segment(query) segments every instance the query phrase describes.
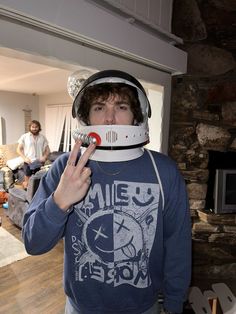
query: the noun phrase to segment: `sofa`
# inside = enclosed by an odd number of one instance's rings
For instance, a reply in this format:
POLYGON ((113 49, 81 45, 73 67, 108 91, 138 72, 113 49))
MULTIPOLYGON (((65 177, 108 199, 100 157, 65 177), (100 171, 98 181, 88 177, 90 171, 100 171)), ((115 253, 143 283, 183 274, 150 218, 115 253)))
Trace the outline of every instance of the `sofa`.
POLYGON ((42 177, 50 167, 51 165, 63 152, 59 152, 55 151, 50 153, 47 160, 40 170, 30 177, 28 187, 25 191, 21 185, 24 179, 24 175, 23 171, 20 167, 13 167, 9 161, 16 160, 19 156, 16 151, 17 149, 17 142, 12 144, 4 145, 0 145, 0 190, 8 192, 8 208, 4 208, 5 213, 16 226, 22 228, 23 216, 28 207, 31 200, 37 189, 39 184, 42 177))
MULTIPOLYGON (((17 143, 13 143, 13 144, 4 145, 0 145, 0 190, 4 190, 8 192, 9 188, 13 187, 16 182, 20 184, 24 181, 24 173, 22 167, 21 169, 21 165, 23 165, 23 161, 16 152, 18 144, 17 143)), ((64 152, 60 152, 54 151, 49 154, 48 158, 45 163, 45 164, 42 168, 50 166, 56 158, 62 154, 64 152)))
POLYGON ((30 202, 32 199, 39 185, 40 181, 42 177, 47 171, 47 169, 46 168, 39 171, 30 177, 28 187, 26 191, 22 188, 15 187, 9 188, 8 193, 8 208, 4 209, 5 213, 14 224, 20 228, 22 228, 23 218, 24 214, 28 207, 30 202))
MULTIPOLYGON (((8 192, 8 208, 5 208, 4 210, 6 214, 13 223, 20 228, 22 228, 23 218, 24 214, 28 207, 30 202, 32 199, 39 185, 41 179, 43 175, 47 172, 51 165, 63 152, 53 152, 48 155, 48 160, 46 161, 44 166, 42 166, 40 170, 30 177, 28 185, 27 190, 26 190, 20 185, 15 184, 14 179, 15 181, 15 171, 10 169, 6 166, 3 166, 6 170, 5 174, 8 173, 12 173, 13 180, 9 181, 9 174, 7 176, 5 175, 5 180, 4 185, 8 192)), ((17 171, 19 172, 19 168, 17 171)))

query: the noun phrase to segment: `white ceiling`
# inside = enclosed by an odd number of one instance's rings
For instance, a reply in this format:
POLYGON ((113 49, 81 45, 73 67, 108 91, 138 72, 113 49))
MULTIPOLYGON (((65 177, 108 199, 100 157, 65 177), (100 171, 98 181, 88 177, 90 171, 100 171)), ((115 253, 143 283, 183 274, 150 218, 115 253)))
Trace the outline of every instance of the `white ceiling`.
POLYGON ((72 72, 68 70, 61 69, 45 65, 19 59, 12 58, 0 55, 0 91, 5 91, 25 93, 29 94, 44 95, 53 93, 62 92, 67 90, 67 81, 69 76, 72 72))
MULTIPOLYGON (((37 95, 45 95, 55 93, 63 92, 67 92, 67 85, 68 77, 74 72, 78 70, 84 70, 93 73, 94 69, 85 68, 81 66, 76 65, 76 67, 74 66, 57 62, 56 64, 62 68, 49 65, 47 64, 51 62, 48 62, 44 64, 17 58, 5 56, 0 54, 0 91, 5 91, 23 93, 37 95), (66 70, 65 67, 70 67, 72 70, 66 70)), ((151 88, 158 91, 162 91, 161 87, 155 84, 153 84, 140 80, 141 84, 143 84, 144 88, 151 88)))

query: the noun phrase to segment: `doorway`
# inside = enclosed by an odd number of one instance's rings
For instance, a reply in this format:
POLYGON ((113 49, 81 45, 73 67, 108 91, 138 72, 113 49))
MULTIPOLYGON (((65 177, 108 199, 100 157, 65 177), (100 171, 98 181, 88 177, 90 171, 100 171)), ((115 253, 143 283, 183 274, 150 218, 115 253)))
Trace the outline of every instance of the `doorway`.
MULTIPOLYGON (((162 91, 162 95, 158 96, 162 101, 161 112, 157 113, 161 116, 161 123, 155 121, 157 118, 153 118, 155 127, 151 136, 157 144, 154 149, 166 153, 168 152, 169 123, 170 107, 171 81, 171 74, 158 69, 151 65, 142 64, 134 59, 125 58, 125 54, 119 55, 115 55, 102 50, 99 50, 95 47, 81 45, 69 38, 58 36, 49 32, 46 32, 37 27, 31 28, 25 25, 20 25, 7 20, 0 20, 2 26, 1 31, 5 33, 7 38, 7 47, 0 48, 0 54, 7 55, 23 60, 29 60, 36 63, 59 68, 73 72, 83 68, 93 71, 109 69, 117 69, 125 71, 136 77, 139 80, 148 84, 155 85, 162 91), (17 42, 17 48, 14 34, 18 34, 17 37, 26 39, 24 42, 17 42), (160 131, 155 130, 157 125, 160 131), (40 42, 40 45, 36 44, 40 42)), ((46 106, 49 104, 68 103, 68 99, 57 101, 50 99, 49 95, 39 95, 38 103, 38 118, 42 123, 43 130, 45 129, 46 117, 46 106)), ((154 98, 153 94, 157 94, 156 92, 150 91, 151 98, 154 98)), ((153 117, 157 115, 154 113, 153 117)))

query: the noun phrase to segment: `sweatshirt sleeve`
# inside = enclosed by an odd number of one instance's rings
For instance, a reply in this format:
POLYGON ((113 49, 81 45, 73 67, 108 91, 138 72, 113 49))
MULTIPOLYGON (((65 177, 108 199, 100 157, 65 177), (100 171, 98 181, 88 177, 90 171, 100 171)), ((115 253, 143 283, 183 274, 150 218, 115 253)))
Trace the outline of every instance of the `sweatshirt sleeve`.
POLYGON ((174 162, 173 162, 172 166, 166 169, 167 178, 165 192, 165 206, 163 214, 164 251, 164 307, 168 310, 175 313, 182 313, 183 302, 186 300, 191 276, 191 223, 188 197, 185 183, 174 162))
POLYGON ((62 211, 55 203, 53 199, 53 194, 58 184, 61 174, 64 169, 64 163, 61 158, 58 163, 57 159, 46 174, 42 178, 38 188, 24 216, 23 223, 22 234, 26 250, 30 255, 38 255, 47 252, 53 248, 63 236, 66 222, 69 214, 62 211))

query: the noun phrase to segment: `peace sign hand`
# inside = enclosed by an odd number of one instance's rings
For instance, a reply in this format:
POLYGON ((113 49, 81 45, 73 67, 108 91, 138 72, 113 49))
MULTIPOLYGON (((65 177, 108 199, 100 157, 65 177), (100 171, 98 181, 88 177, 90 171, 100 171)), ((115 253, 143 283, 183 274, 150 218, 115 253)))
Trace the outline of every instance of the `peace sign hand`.
POLYGON ((91 176, 91 169, 86 166, 88 159, 95 149, 96 145, 94 144, 90 144, 76 164, 77 157, 80 150, 81 145, 81 141, 77 141, 74 146, 69 156, 67 164, 61 177, 58 185, 54 193, 54 200, 58 207, 65 211, 72 205, 80 201, 86 194, 91 183, 90 174, 91 176))

